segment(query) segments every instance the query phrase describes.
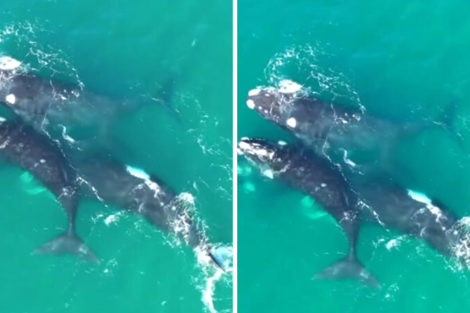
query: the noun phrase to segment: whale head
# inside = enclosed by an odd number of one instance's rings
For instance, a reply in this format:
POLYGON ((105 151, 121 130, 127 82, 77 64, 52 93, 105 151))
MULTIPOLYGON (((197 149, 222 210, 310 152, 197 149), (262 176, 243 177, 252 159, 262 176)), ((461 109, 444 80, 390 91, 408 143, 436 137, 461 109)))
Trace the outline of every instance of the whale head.
POLYGON ((249 91, 246 103, 249 108, 254 110, 264 118, 281 126, 286 126, 286 122, 289 116, 290 107, 292 96, 288 94, 283 93, 273 88, 263 88, 259 89, 254 89, 249 91))
POLYGON ((287 166, 289 162, 288 151, 285 151, 284 143, 280 142, 277 144, 264 139, 248 138, 242 138, 238 145, 238 153, 243 156, 252 164, 261 171, 262 174, 267 177, 272 179, 280 171, 287 166))

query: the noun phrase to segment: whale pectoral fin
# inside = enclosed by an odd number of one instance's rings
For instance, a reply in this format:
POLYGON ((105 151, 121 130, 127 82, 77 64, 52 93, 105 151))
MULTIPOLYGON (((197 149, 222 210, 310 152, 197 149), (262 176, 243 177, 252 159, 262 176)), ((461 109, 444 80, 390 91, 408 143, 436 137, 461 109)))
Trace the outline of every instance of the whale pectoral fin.
POLYGON ((95 263, 99 263, 99 260, 90 248, 85 245, 77 235, 72 232, 68 232, 61 235, 37 249, 32 253, 36 255, 43 254, 52 254, 56 255, 67 254, 72 254, 77 255, 83 259, 83 260, 95 263))
POLYGON ((215 264, 218 268, 225 272, 227 272, 230 268, 231 259, 233 256, 233 250, 231 247, 221 246, 211 250, 208 253, 211 259, 215 264))
POLYGON ((366 285, 376 288, 380 288, 381 286, 377 279, 368 271, 364 267, 357 259, 348 257, 340 261, 327 268, 315 276, 314 279, 332 279, 336 280, 349 279, 353 279, 357 280, 366 285))

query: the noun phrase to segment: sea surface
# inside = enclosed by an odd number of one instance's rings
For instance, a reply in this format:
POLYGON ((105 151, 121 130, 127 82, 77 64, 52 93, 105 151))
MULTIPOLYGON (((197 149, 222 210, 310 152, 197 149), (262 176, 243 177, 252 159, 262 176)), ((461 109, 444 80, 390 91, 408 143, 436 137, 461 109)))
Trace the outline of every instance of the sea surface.
MULTIPOLYGON (((175 82, 171 103, 181 114, 181 123, 165 107, 154 102, 147 103, 134 113, 119 117, 111 132, 127 147, 113 152, 122 161, 156 175, 179 193, 187 192, 193 196, 198 220, 205 228, 211 242, 232 246, 232 3, 225 1, 174 1, 122 0, 100 1, 81 0, 55 1, 35 1, 16 0, 3 2, 0 11, 0 57, 12 57, 34 74, 78 85, 87 90, 113 97, 133 98, 142 95, 158 98, 160 88, 171 74, 175 82)), ((230 272, 222 276, 200 262, 192 250, 158 231, 142 219, 97 202, 84 201, 80 206, 77 222, 77 233, 102 261, 99 265, 85 263, 72 256, 46 256, 31 255, 34 250, 63 231, 66 224, 64 211, 51 195, 21 170, 1 164, 0 191, 1 264, 0 311, 9 313, 100 312, 232 312, 232 278, 230 272)))
MULTIPOLYGON (((414 121, 433 120, 454 100, 457 104, 455 128, 464 138, 463 149, 448 133, 436 128, 402 141, 394 152, 394 157, 409 169, 406 173, 394 173, 396 179, 409 188, 413 188, 441 201, 460 217, 470 217, 470 53, 470 3, 466 1, 424 1, 384 0, 332 1, 238 0, 238 137, 256 137, 293 142, 293 138, 246 106, 248 91, 259 86, 276 86, 284 79, 295 81, 322 100, 364 109, 366 113, 397 121, 414 121)), ((376 290, 352 281, 313 281, 314 275, 344 256, 347 246, 347 239, 335 222, 303 195, 260 175, 239 156, 238 196, 238 310, 245 313, 264 312, 339 312, 417 312, 468 312, 470 308, 470 272, 460 269, 450 260, 439 254, 424 243, 396 232, 373 226, 362 227, 357 250, 359 258, 382 284, 382 289, 376 290)))

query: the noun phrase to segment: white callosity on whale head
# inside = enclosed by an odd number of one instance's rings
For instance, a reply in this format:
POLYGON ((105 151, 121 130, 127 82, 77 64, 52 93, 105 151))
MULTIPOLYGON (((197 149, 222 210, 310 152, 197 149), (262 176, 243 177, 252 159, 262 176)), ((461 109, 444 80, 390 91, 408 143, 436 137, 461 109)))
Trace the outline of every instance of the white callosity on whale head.
POLYGON ((252 89, 254 90, 250 90, 248 94, 250 96, 256 96, 260 93, 261 89, 252 89))
POLYGON ((21 62, 13 58, 4 56, 5 57, 0 57, 0 70, 4 70, 9 71, 13 70, 17 68, 21 65, 21 62))
POLYGON ((279 82, 279 90, 280 92, 290 94, 295 93, 301 90, 302 88, 302 86, 301 85, 290 80, 283 80, 279 82))
POLYGON ((294 128, 296 127, 297 123, 296 119, 292 117, 293 118, 289 118, 286 122, 286 123, 289 127, 294 128))
POLYGON ((239 144, 239 147, 244 150, 246 151, 247 150, 251 150, 251 146, 247 143, 243 141, 242 140, 239 144))
POLYGON ((10 94, 6 97, 6 101, 11 104, 15 104, 16 100, 16 98, 14 94, 10 94))
POLYGON ((250 99, 246 101, 248 108, 253 109, 255 108, 255 104, 253 100, 250 99))

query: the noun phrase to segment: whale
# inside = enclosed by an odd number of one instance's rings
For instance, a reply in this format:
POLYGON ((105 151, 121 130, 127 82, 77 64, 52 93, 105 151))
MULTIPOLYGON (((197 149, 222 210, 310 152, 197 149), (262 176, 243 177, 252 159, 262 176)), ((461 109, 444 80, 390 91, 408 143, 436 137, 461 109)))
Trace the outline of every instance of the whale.
POLYGON ((370 223, 413 237, 428 244, 432 248, 441 254, 454 260, 464 268, 470 269, 470 236, 463 219, 458 217, 448 206, 438 199, 429 196, 419 190, 407 188, 402 184, 383 175, 365 178, 356 176, 348 179, 360 198, 365 204, 361 213, 361 220, 370 223))
POLYGON ((58 144, 44 134, 38 132, 19 118, 7 119, 0 117, 0 161, 28 172, 53 194, 67 214, 68 219, 67 230, 56 238, 35 250, 33 254, 75 254, 87 261, 98 263, 98 259, 91 249, 87 247, 77 235, 75 229, 76 216, 80 198, 78 193, 79 189, 76 173, 58 144))
POLYGON ((82 181, 80 191, 82 196, 140 216, 144 218, 157 229, 175 236, 197 252, 202 253, 210 257, 216 267, 226 271, 228 266, 225 255, 228 251, 226 246, 211 246, 207 238, 194 221, 190 213, 185 207, 184 199, 180 196, 165 182, 155 175, 149 174, 139 167, 124 164, 108 153, 102 151, 86 153, 72 159, 78 175, 82 181))
MULTIPOLYGON (((440 200, 429 196, 421 191, 410 188, 382 173, 373 176, 369 175, 362 176, 352 171, 342 171, 350 187, 362 204, 357 216, 358 222, 361 226, 361 230, 365 225, 389 229, 413 237, 425 243, 442 255, 456 261, 459 266, 466 269, 470 269, 470 233, 464 219, 460 217, 440 200)), ((288 149, 294 154, 303 153, 304 147, 292 144, 277 145, 265 140, 258 139, 258 149, 269 151, 275 158, 282 149, 288 149)), ((256 166, 266 171, 268 161, 258 158, 256 166)), ((279 168, 292 167, 287 156, 283 162, 281 157, 278 162, 282 161, 283 165, 279 165, 279 168)), ((309 179, 309 174, 301 174, 300 182, 309 179)), ((321 204, 315 196, 310 196, 316 201, 321 204)), ((309 161, 318 160, 318 155, 309 161)), ((336 189, 334 185, 325 188, 336 189)), ((310 166, 307 161, 304 166, 310 166)), ((323 205, 328 213, 328 209, 323 205)))
POLYGON ((338 223, 349 240, 349 251, 346 257, 316 275, 315 279, 355 279, 369 286, 380 287, 380 283, 358 260, 356 254, 356 245, 359 232, 359 223, 358 216, 360 209, 360 204, 356 195, 338 167, 324 158, 320 157, 308 150, 289 145, 282 145, 258 138, 242 138, 238 145, 238 153, 242 155, 265 176, 279 181, 293 189, 300 191, 311 197, 329 213, 338 223))
MULTIPOLYGON (((80 130, 99 129, 94 134, 102 140, 102 144, 106 144, 113 137, 110 133, 111 127, 118 117, 135 112, 142 107, 144 100, 120 100, 88 91, 80 86, 37 76, 31 73, 16 70, 0 70, 0 104, 12 110, 26 122, 32 125, 39 131, 52 132, 67 138, 72 138, 67 134, 67 130, 82 129, 80 130)), ((157 98, 145 97, 145 102, 158 103, 169 109, 180 122, 180 115, 171 105, 175 82, 175 77, 171 76, 164 84, 162 96, 157 98)), ((87 141, 69 140, 69 143, 81 144, 90 143, 92 139, 87 139, 87 141)))
POLYGON ((371 164, 375 162, 384 169, 389 170, 388 166, 394 163, 391 160, 392 151, 402 139, 416 135, 428 129, 437 127, 444 130, 462 146, 463 144, 461 136, 454 129, 454 121, 456 113, 456 103, 452 101, 437 121, 425 121, 417 123, 398 123, 369 114, 364 113, 358 109, 334 103, 326 103, 310 96, 282 91, 269 87, 250 90, 246 99, 246 103, 249 108, 255 111, 262 117, 292 134, 305 145, 320 155, 330 158, 336 162, 340 162, 344 165, 357 165, 348 158, 349 155, 359 152, 368 157, 375 156, 372 162, 366 161, 371 164))

